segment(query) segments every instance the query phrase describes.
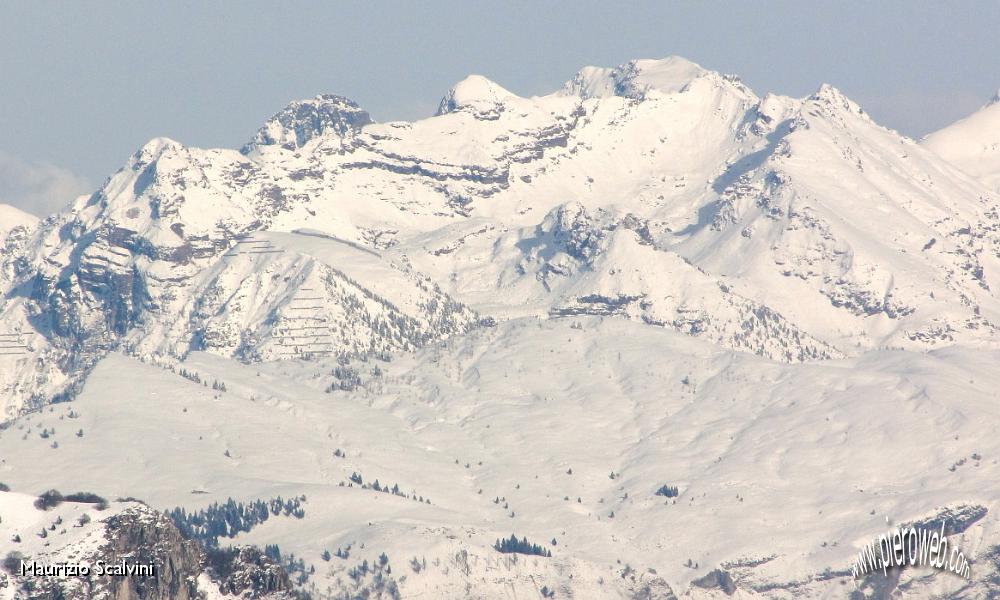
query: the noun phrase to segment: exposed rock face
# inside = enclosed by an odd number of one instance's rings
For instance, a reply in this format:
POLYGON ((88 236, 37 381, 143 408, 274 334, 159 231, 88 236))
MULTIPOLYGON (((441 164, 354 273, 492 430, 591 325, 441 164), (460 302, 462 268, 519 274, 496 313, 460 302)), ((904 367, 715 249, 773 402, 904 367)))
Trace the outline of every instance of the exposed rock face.
POLYGON ((140 577, 111 578, 110 593, 113 600, 192 600, 199 597, 196 579, 202 568, 203 554, 197 543, 183 538, 167 517, 141 510, 132 510, 110 518, 107 523, 107 535, 110 543, 100 551, 104 561, 110 564, 126 559, 130 562, 156 565, 158 575, 154 578, 140 577))
POLYGON ((268 594, 290 590, 291 586, 289 575, 281 566, 275 563, 257 548, 244 546, 230 549, 208 551, 208 564, 213 581, 217 583, 220 593, 242 597, 258 598, 268 594))
POLYGON ((329 134, 345 137, 360 131, 363 127, 373 122, 368 112, 362 109, 354 101, 341 96, 326 94, 307 100, 293 102, 270 119, 244 147, 241 151, 246 154, 261 146, 276 145, 288 150, 295 150, 314 138, 329 134))
POLYGON ((527 301, 551 304, 548 314, 557 318, 584 315, 624 317, 708 339, 726 347, 748 351, 781 361, 796 362, 843 356, 838 350, 816 339, 774 309, 735 292, 732 286, 698 268, 658 241, 669 235, 663 224, 628 213, 620 216, 604 209, 590 210, 574 202, 550 210, 539 225, 503 240, 512 267, 495 276, 485 267, 479 278, 496 278, 525 295, 527 301))
MULTIPOLYGON (((71 211, 49 218, 33 230, 23 226, 12 228, 0 243, 0 377, 0 421, 49 402, 72 399, 76 385, 103 354, 117 348, 182 357, 192 350, 205 350, 249 360, 390 351, 413 348, 476 324, 476 315, 400 261, 387 259, 359 245, 335 240, 286 247, 248 234, 265 227, 303 196, 289 194, 274 185, 259 182, 259 168, 235 151, 206 157, 164 138, 147 144, 93 196, 79 200, 71 211), (348 268, 360 262, 374 265, 378 276, 348 268), (252 202, 241 203, 239 194, 257 185, 252 202), (223 185, 204 183, 222 177, 223 185), (294 272, 294 277, 279 276, 282 271, 294 272)), ((322 122, 338 131, 360 126, 367 119, 353 113, 340 124, 322 122)))
MULTIPOLYGON (((245 598, 268 600, 282 600, 292 597, 292 587, 286 571, 256 548, 246 547, 205 552, 197 542, 184 538, 168 517, 144 506, 134 506, 115 514, 96 525, 97 533, 102 533, 106 541, 95 550, 89 550, 85 540, 81 546, 53 549, 58 555, 74 558, 74 562, 90 565, 91 573, 88 577, 12 577, 11 582, 21 590, 18 598, 31 600, 203 600, 209 591, 206 586, 216 587, 219 593, 245 598), (121 576, 99 575, 95 571, 97 564, 112 566, 121 565, 123 560, 125 565, 152 565, 155 570, 152 576, 137 574, 121 576)), ((43 561, 50 560, 51 556, 38 558, 43 561)))
POLYGON ((441 115, 459 111, 466 111, 480 119, 489 120, 495 120, 505 109, 504 101, 509 98, 517 98, 513 94, 497 84, 480 75, 472 75, 455 85, 444 97, 440 102, 437 114, 441 115))
POLYGON ((702 577, 692 581, 692 585, 702 588, 709 589, 718 589, 730 596, 734 594, 737 588, 732 578, 728 572, 720 569, 715 569, 702 577))

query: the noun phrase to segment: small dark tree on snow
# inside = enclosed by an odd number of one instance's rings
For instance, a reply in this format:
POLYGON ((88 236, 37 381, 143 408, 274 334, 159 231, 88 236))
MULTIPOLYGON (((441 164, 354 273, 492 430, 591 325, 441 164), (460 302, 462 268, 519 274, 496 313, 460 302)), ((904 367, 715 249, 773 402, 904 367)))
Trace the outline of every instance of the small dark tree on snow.
POLYGON ((278 544, 266 544, 264 550, 265 556, 276 562, 281 562, 281 553, 278 544))
POLYGON ((321 556, 322 560, 327 561, 327 562, 331 560, 331 555, 328 550, 324 550, 321 556))
POLYGON ((36 499, 34 503, 35 508, 42 510, 48 510, 62 503, 64 499, 62 494, 56 490, 52 489, 45 492, 36 499))
POLYGON ((411 568, 415 573, 419 573, 422 569, 422 565, 420 561, 414 556, 409 563, 411 568))
POLYGON ((655 495, 662 496, 669 498, 677 497, 679 494, 679 490, 677 486, 669 486, 665 484, 655 491, 655 495))
POLYGON ((19 572, 20 566, 25 557, 21 552, 12 551, 6 555, 1 565, 4 571, 8 572, 12 576, 19 572))

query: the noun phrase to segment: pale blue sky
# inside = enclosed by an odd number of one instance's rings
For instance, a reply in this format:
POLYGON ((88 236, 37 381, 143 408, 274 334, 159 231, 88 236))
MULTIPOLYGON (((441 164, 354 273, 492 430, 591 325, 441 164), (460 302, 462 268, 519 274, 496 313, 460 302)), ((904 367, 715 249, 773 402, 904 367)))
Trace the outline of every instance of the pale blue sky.
POLYGON ((760 94, 769 90, 802 97, 828 81, 859 102, 878 121, 916 138, 967 114, 987 101, 1000 84, 1000 2, 865 2, 498 2, 462 1, 328 2, 276 1, 3 2, 0 11, 0 200, 43 212, 95 187, 149 137, 168 136, 190 145, 239 147, 266 118, 291 100, 330 91, 355 99, 379 120, 412 119, 432 114, 441 96, 456 81, 475 71, 524 96, 554 90, 586 64, 613 66, 632 58, 658 58, 676 53, 717 71, 737 74, 760 94))

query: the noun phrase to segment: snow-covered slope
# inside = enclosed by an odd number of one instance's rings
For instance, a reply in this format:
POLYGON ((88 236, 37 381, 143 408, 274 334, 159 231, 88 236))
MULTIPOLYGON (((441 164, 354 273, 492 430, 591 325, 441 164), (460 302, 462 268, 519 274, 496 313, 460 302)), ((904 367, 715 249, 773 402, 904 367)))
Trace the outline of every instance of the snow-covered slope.
MULTIPOLYGON (((99 365, 76 402, 19 419, 0 434, 1 476, 17 490, 92 488, 108 495, 136 492, 158 509, 181 505, 190 512, 224 501, 305 495, 304 518, 276 518, 234 538, 237 543, 276 544, 317 568, 309 580, 318 589, 350 589, 356 582, 345 571, 386 553, 403 596, 503 598, 508 588, 529 596, 544 586, 570 597, 632 597, 648 586, 658 598, 670 590, 696 597, 717 597, 693 582, 720 568, 746 597, 839 597, 853 586, 848 569, 860 546, 892 524, 952 516, 953 543, 974 559, 972 597, 985 590, 1000 542, 997 529, 998 463, 997 353, 952 349, 923 354, 886 350, 850 360, 788 365, 726 350, 670 331, 616 319, 582 317, 549 321, 518 319, 388 361, 355 359, 332 374, 328 366, 297 362, 244 365, 199 352, 180 365, 155 365, 114 354, 99 365), (490 545, 512 533, 552 550, 552 558, 501 556, 490 545), (180 366, 204 380, 225 382, 225 392, 182 378, 180 366), (339 389, 348 371, 360 381, 352 392, 339 389), (676 498, 655 495, 663 484, 679 488, 676 498), (323 560, 321 554, 348 548, 350 557, 323 560)), ((948 573, 919 570, 904 574, 905 597, 927 597, 928 590, 954 592, 966 582, 948 573)))
POLYGON ((924 146, 960 168, 967 173, 978 178, 996 191, 1000 191, 1000 89, 993 99, 985 106, 971 115, 957 122, 927 136, 922 142, 924 146))
POLYGON ((21 251, 31 232, 38 222, 37 217, 10 205, 0 204, 0 292, 4 291, 16 275, 16 267, 14 259, 21 251))
POLYGON ((28 229, 32 228, 38 221, 37 217, 10 205, 0 203, 0 239, 3 239, 13 228, 22 227, 28 229))
POLYGON ((463 332, 476 325, 480 318, 402 262, 390 260, 375 251, 316 232, 235 234, 208 241, 193 234, 155 244, 159 226, 150 220, 144 232, 119 227, 115 221, 90 225, 81 223, 79 212, 72 223, 47 225, 36 238, 34 248, 49 252, 42 267, 9 294, 1 308, 10 352, 0 357, 5 367, 0 378, 9 414, 20 407, 41 405, 48 396, 70 398, 81 376, 110 348, 125 347, 132 352, 183 356, 191 350, 206 350, 247 361, 327 355, 350 356, 414 349, 438 338, 463 332), (67 239, 60 239, 68 227, 74 230, 67 239))
POLYGON ((710 272, 737 277, 757 289, 750 295, 768 303, 815 336, 844 348, 896 346, 924 348, 960 337, 995 341, 1000 306, 996 289, 998 272, 998 196, 975 184, 905 138, 872 123, 859 107, 832 88, 824 86, 774 132, 772 151, 762 160, 749 156, 733 164, 716 185, 725 187, 699 230, 678 245, 682 254, 710 272))

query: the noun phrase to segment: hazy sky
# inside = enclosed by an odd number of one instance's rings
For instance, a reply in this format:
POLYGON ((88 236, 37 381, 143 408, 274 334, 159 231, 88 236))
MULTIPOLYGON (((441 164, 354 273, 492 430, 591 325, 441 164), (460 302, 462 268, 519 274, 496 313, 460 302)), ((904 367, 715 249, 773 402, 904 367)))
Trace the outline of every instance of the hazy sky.
POLYGON ((682 55, 710 69, 737 74, 760 94, 770 91, 802 97, 828 81, 860 103, 878 121, 916 138, 965 115, 986 102, 1000 85, 1000 2, 919 2, 914 0, 867 2, 614 2, 476 1, 317 2, 281 1, 53 2, 37 0, 0 3, 0 200, 43 214, 96 187, 150 137, 167 136, 189 145, 238 147, 272 114, 289 101, 328 91, 352 97, 381 121, 429 116, 449 86, 470 73, 483 74, 522 96, 552 92, 584 65, 614 66, 630 59, 682 55))

